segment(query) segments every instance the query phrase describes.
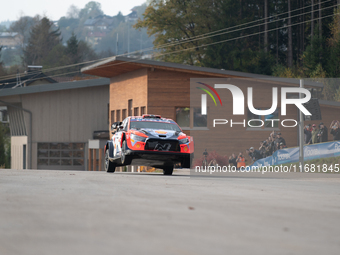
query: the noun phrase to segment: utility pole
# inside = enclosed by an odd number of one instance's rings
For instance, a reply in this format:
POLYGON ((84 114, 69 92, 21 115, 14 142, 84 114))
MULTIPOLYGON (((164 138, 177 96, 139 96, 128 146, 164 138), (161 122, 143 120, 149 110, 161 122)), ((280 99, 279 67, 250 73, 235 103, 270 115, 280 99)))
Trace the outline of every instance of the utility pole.
POLYGON ((321 40, 322 36, 322 15, 321 4, 321 0, 319 0, 319 23, 318 21, 319 25, 319 37, 321 40))
POLYGON ((292 34, 291 17, 291 2, 292 1, 288 0, 288 59, 287 63, 289 68, 291 68, 293 65, 293 57, 292 34))
POLYGON ((118 33, 117 33, 116 46, 116 55, 118 55, 118 33))
POLYGON ((129 56, 130 48, 130 31, 129 33, 130 29, 129 18, 127 22, 128 24, 128 54, 129 56))
MULTIPOLYGON (((304 146, 304 117, 302 112, 299 108, 299 118, 300 122, 299 129, 299 158, 300 168, 300 172, 304 172, 304 150, 303 152, 304 146)), ((300 88, 304 88, 304 80, 302 79, 300 79, 300 88)), ((303 93, 299 93, 299 98, 302 98, 303 93)))
POLYGON ((314 0, 311 0, 311 41, 313 41, 314 29, 314 0))
POLYGON ((264 50, 267 54, 268 50, 268 0, 265 0, 264 6, 265 22, 265 26, 264 43, 264 50))

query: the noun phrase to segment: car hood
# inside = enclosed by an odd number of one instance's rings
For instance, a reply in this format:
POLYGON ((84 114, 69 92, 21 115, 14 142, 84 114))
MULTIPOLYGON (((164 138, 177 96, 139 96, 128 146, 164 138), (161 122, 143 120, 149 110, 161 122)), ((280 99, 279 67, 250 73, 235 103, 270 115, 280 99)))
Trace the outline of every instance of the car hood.
POLYGON ((182 132, 170 130, 166 130, 148 129, 142 129, 138 131, 140 131, 144 133, 150 137, 151 138, 156 138, 167 139, 171 138, 172 139, 176 139, 179 135, 183 134, 182 132))

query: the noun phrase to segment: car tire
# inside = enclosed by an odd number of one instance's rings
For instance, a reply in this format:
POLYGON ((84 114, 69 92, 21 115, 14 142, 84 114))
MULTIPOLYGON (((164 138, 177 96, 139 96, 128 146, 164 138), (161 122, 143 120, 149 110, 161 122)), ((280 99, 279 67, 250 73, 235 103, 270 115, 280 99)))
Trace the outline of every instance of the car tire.
POLYGON ((171 166, 169 166, 163 167, 163 174, 166 175, 172 175, 174 167, 173 165, 171 166))
POLYGON ((104 163, 105 167, 105 170, 108 172, 114 173, 115 172, 116 164, 114 163, 109 160, 109 149, 107 149, 105 153, 105 163, 104 161, 105 165, 104 163))
POLYGON ((126 155, 126 150, 127 146, 126 144, 126 140, 124 140, 122 144, 121 153, 121 164, 124 165, 130 165, 132 160, 131 159, 130 157, 126 155))

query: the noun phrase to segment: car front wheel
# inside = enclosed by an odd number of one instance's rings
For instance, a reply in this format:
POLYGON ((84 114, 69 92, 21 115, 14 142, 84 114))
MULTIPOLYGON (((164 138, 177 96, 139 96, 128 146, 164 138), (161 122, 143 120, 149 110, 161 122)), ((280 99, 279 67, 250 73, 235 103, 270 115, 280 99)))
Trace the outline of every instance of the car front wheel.
POLYGON ((127 143, 125 139, 122 144, 121 153, 121 164, 124 165, 130 165, 132 160, 131 157, 131 156, 126 155, 126 153, 127 143))
POLYGON ((174 167, 173 165, 171 166, 167 166, 163 168, 163 174, 166 175, 172 175, 174 167))
POLYGON ((109 149, 107 149, 105 153, 105 170, 108 172, 113 172, 111 173, 115 172, 116 165, 114 164, 116 163, 111 162, 109 159, 109 149))

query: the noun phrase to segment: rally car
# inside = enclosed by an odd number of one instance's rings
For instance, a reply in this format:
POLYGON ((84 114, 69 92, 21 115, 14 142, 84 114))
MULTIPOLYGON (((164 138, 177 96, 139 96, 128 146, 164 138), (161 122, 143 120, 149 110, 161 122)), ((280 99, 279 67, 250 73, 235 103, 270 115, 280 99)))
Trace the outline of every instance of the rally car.
POLYGON ((146 166, 150 166, 162 169, 165 175, 171 175, 173 172, 174 164, 180 163, 182 168, 190 168, 192 158, 194 150, 193 138, 184 134, 178 124, 171 119, 163 118, 158 115, 152 115, 149 114, 141 116, 132 116, 128 117, 122 122, 117 122, 113 124, 111 129, 113 134, 112 139, 107 141, 104 149, 105 153, 105 170, 108 172, 114 172, 117 166, 135 165, 146 166))

